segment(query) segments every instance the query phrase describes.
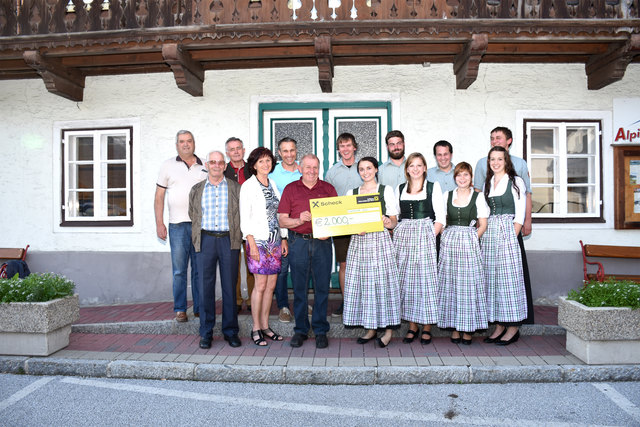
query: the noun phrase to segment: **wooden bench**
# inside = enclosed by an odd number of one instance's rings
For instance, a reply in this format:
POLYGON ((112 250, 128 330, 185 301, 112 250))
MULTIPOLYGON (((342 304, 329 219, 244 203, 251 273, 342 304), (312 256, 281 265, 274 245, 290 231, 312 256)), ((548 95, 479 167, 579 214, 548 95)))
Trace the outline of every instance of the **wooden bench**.
MULTIPOLYGON (((25 261, 29 245, 24 248, 0 248, 0 260, 20 260, 25 261)), ((3 263, 0 268, 0 278, 6 278, 6 264, 3 263)))
POLYGON ((593 261, 588 261, 587 257, 623 258, 632 259, 640 259, 640 247, 620 246, 599 245, 585 244, 581 241, 579 241, 582 249, 584 278, 585 281, 594 280, 602 281, 613 276, 617 279, 628 280, 640 282, 640 275, 605 274, 604 267, 601 262, 593 261), (595 274, 587 272, 587 265, 598 265, 598 269, 595 274))

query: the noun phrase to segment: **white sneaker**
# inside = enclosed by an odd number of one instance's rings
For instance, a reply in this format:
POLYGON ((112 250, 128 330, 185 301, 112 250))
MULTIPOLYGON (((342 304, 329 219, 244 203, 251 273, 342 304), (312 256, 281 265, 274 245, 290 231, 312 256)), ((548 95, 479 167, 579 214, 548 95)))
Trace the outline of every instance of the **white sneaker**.
POLYGON ((283 308, 279 310, 279 321, 283 323, 290 323, 292 319, 292 316, 290 310, 286 307, 283 308))

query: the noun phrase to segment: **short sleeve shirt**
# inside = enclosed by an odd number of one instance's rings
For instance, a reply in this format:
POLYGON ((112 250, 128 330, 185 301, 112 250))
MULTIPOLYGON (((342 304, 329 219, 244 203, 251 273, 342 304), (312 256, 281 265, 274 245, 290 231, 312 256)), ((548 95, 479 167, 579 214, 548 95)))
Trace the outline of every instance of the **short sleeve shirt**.
POLYGON ((169 213, 169 223, 175 224, 183 222, 191 222, 188 212, 190 191, 193 185, 207 178, 207 172, 201 160, 196 155, 196 161, 190 168, 178 155, 177 157, 166 160, 161 166, 157 182, 158 187, 166 189, 166 196, 169 213))
POLYGON ((341 159, 328 170, 324 180, 333 186, 340 197, 346 195, 347 191, 356 187, 359 187, 363 182, 358 172, 357 163, 355 163, 349 167, 345 165, 341 159))
POLYGON ((395 165, 390 158, 383 164, 379 167, 378 174, 378 182, 386 186, 389 186, 394 189, 400 184, 406 181, 404 170, 406 160, 403 160, 400 166, 395 165))
POLYGON ((437 166, 427 169, 427 182, 438 182, 443 192, 451 191, 457 188, 457 186, 455 183, 454 174, 455 164, 452 163, 451 168, 448 172, 444 172, 437 166))
MULTIPOLYGON (((288 214, 289 218, 299 218, 302 212, 311 210, 309 200, 317 198, 334 197, 338 195, 334 187, 330 184, 322 180, 318 180, 316 184, 310 189, 299 179, 286 186, 283 192, 278 209, 278 213, 284 214, 288 214)), ((305 222, 301 225, 290 230, 303 234, 312 234, 312 226, 311 222, 305 222)))
POLYGON ((283 192, 285 187, 292 182, 297 180, 301 178, 301 173, 297 169, 292 172, 287 170, 283 168, 282 163, 278 163, 275 168, 274 171, 269 174, 269 178, 275 182, 278 189, 281 195, 283 192))

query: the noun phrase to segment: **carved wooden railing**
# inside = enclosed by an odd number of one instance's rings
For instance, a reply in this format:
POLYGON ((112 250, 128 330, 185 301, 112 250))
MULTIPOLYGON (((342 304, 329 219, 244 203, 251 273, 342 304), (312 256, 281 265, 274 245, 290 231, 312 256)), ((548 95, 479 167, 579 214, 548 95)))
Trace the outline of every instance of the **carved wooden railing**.
POLYGON ((0 36, 44 35, 48 34, 131 29, 143 29, 231 24, 299 23, 347 21, 470 19, 544 20, 553 19, 637 19, 640 0, 110 0, 0 0, 0 36))

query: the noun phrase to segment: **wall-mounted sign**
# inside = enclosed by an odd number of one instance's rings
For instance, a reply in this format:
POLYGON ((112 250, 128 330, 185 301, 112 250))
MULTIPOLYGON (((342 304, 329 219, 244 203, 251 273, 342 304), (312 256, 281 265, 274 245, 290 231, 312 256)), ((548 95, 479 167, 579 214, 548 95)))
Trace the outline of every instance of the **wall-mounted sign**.
POLYGON ((613 123, 614 127, 613 144, 640 144, 640 98, 617 98, 613 100, 613 123))

